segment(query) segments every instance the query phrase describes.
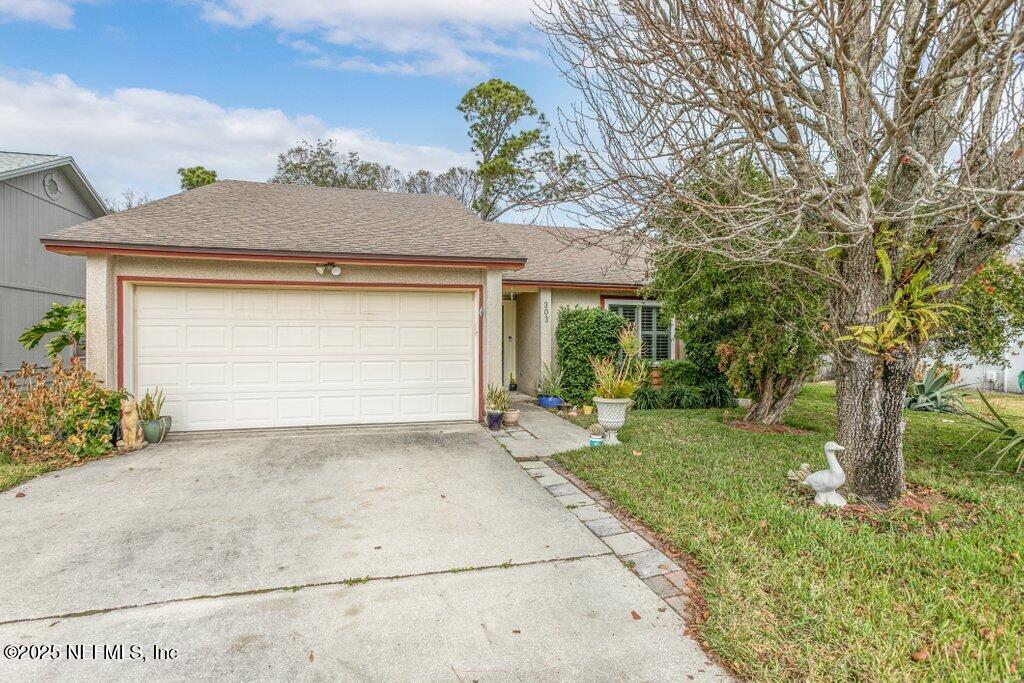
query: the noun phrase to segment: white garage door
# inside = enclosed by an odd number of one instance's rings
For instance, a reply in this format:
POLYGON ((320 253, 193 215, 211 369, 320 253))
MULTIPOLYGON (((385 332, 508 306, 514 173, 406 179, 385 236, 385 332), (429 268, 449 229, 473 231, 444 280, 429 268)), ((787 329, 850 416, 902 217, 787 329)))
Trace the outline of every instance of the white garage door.
POLYGON ((476 419, 474 298, 472 292, 379 291, 140 286, 134 292, 133 311, 134 384, 139 395, 151 387, 161 387, 167 396, 164 413, 172 415, 176 430, 194 430, 476 419))

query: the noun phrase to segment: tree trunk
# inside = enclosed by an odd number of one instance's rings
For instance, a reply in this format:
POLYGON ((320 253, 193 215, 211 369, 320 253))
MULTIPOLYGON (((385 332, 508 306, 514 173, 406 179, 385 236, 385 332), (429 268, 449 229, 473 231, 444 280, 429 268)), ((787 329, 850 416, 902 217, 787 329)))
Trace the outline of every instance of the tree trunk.
POLYGON ((846 358, 838 360, 836 367, 838 442, 847 449, 839 457, 847 475, 847 488, 867 503, 887 507, 898 501, 905 492, 904 463, 902 448, 905 425, 904 398, 918 360, 918 354, 902 351, 887 360, 856 349, 846 358))
POLYGON ((743 421, 768 425, 772 425, 780 423, 786 410, 791 406, 805 381, 805 375, 793 378, 768 375, 759 383, 758 396, 749 408, 743 421))

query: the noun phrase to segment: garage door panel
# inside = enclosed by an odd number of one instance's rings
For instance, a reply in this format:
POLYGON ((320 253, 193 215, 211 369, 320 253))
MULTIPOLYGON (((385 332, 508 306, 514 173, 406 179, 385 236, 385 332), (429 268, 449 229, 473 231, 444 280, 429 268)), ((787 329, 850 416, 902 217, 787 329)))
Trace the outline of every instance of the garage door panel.
POLYGON ((364 326, 359 328, 359 341, 362 351, 373 353, 380 351, 386 351, 394 350, 396 343, 396 331, 394 327, 390 326, 364 326))
POLYGON ((229 326, 188 326, 186 329, 185 342, 188 351, 229 350, 229 326))
POLYGON ((183 430, 464 419, 476 417, 474 305, 471 292, 403 292, 316 290, 207 289, 140 286, 135 291, 134 363, 136 388, 141 392, 159 385, 169 396, 164 410, 174 418, 176 427, 183 430))
POLYGON ((140 350, 154 350, 163 351, 184 348, 184 329, 178 326, 155 324, 145 324, 137 326, 136 339, 140 350))
POLYGON ((283 350, 293 350, 312 351, 316 348, 315 341, 317 335, 313 326, 283 326, 277 328, 277 348, 283 350))
POLYGON ((187 386, 204 387, 216 387, 222 390, 230 384, 228 363, 224 362, 216 363, 191 363, 185 364, 187 386))
POLYGON ((259 319, 267 319, 274 311, 274 300, 271 292, 263 290, 254 289, 250 290, 237 290, 230 292, 234 320, 259 319))
POLYGON ((274 328, 267 326, 253 326, 249 325, 241 326, 236 324, 232 328, 232 348, 238 351, 248 351, 257 350, 268 351, 274 348, 274 328))
POLYGON ((356 344, 356 327, 352 326, 325 326, 319 328, 320 349, 324 351, 341 350, 350 350, 355 348, 356 344))
POLYGON ((140 386, 174 388, 186 386, 183 377, 184 367, 179 363, 141 363, 137 369, 137 380, 140 386))

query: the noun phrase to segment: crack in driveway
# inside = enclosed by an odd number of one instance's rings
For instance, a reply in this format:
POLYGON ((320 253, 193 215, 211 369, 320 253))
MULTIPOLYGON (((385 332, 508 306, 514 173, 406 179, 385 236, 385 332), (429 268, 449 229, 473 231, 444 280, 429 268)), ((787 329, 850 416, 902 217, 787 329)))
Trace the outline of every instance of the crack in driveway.
POLYGON ((217 599, 261 595, 278 592, 295 592, 308 588, 312 588, 361 585, 365 583, 468 572, 477 572, 498 569, 509 569, 548 564, 567 563, 614 554, 610 550, 607 552, 521 562, 506 562, 498 564, 475 566, 457 567, 445 570, 377 576, 350 577, 342 579, 282 586, 277 586, 167 599, 148 602, 64 613, 0 621, 0 626, 55 620, 78 618, 157 606, 217 599))

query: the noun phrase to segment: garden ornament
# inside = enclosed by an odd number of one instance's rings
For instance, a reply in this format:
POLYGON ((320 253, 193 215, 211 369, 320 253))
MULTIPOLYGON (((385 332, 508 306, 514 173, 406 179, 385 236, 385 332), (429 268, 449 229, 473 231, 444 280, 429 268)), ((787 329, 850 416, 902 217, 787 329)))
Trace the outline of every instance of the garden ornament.
POLYGON ((816 491, 815 503, 822 506, 831 505, 838 507, 844 507, 847 503, 846 499, 840 494, 836 490, 846 482, 846 476, 836 457, 836 453, 846 449, 836 442, 830 441, 823 446, 829 469, 815 472, 806 476, 802 483, 816 491))
POLYGON ((122 400, 121 407, 121 417, 122 443, 126 451, 132 451, 137 450, 147 445, 144 439, 140 421, 138 403, 133 398, 127 398, 122 400))

